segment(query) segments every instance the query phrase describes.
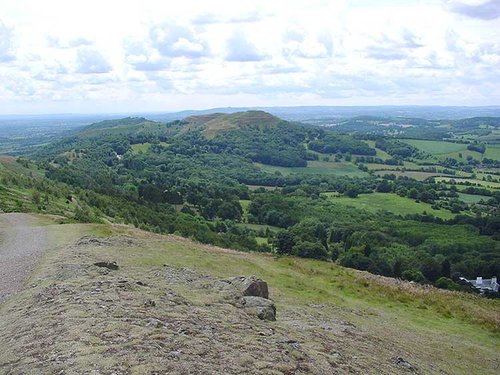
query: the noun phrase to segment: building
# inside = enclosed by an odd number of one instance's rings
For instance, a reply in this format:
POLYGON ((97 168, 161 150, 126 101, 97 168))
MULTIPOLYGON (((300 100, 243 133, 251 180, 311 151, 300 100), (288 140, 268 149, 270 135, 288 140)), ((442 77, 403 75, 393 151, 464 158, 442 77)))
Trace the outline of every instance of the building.
POLYGON ((475 279, 469 280, 462 277, 461 276, 460 280, 465 281, 469 283, 473 286, 478 289, 483 293, 483 292, 488 291, 498 292, 499 290, 500 285, 497 281, 497 277, 493 277, 490 279, 483 279, 482 277, 478 277, 474 280, 475 279))

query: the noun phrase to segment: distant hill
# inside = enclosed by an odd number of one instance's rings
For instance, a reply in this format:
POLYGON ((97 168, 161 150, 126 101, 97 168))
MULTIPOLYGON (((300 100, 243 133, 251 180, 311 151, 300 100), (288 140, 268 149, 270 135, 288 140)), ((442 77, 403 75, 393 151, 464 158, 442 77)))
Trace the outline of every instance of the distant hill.
POLYGON ((202 127, 204 135, 211 139, 218 134, 230 130, 237 130, 252 127, 260 130, 264 130, 277 127, 280 124, 287 124, 287 122, 266 112, 262 111, 251 110, 251 111, 240 112, 228 114, 220 113, 215 113, 211 114, 187 117, 185 120, 189 125, 196 127, 202 127))

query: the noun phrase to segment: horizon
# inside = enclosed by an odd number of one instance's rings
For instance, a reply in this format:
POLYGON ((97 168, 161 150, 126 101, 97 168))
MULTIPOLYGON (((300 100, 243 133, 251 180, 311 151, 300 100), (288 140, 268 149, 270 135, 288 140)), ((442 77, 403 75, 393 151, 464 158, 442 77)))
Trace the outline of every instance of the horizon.
POLYGON ((466 109, 475 110, 485 109, 500 110, 500 105, 422 105, 410 104, 392 105, 388 104, 386 105, 317 105, 261 106, 227 106, 199 108, 188 108, 177 110, 166 110, 110 112, 61 112, 17 113, 0 113, 0 118, 17 117, 39 117, 62 116, 123 116, 146 115, 150 114, 157 115, 163 115, 176 114, 186 112, 208 112, 220 110, 229 110, 233 109, 237 111, 257 110, 290 109, 361 109, 402 108, 423 109, 427 108, 432 109, 466 109))
POLYGON ((146 0, 138 4, 133 1, 108 1, 104 3, 94 0, 79 4, 51 0, 41 3, 31 0, 0 4, 0 114, 122 113, 177 112, 188 108, 249 107, 311 106, 390 106, 394 105, 447 106, 500 106, 500 46, 500 2, 493 0, 386 0, 378 2, 340 0, 332 1, 255 2, 244 5, 222 0, 208 3, 191 0, 172 6, 161 1, 146 0), (422 28, 431 19, 439 21, 422 28))

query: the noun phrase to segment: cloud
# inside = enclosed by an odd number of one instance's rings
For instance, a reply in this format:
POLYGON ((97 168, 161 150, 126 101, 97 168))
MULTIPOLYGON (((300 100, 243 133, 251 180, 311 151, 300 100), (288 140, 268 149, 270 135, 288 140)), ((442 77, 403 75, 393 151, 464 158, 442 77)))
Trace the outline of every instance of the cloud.
POLYGON ((500 18, 500 1, 496 0, 490 0, 481 4, 475 5, 471 5, 460 2, 455 2, 450 5, 451 10, 454 12, 468 17, 481 19, 486 20, 491 20, 495 19, 500 18))
POLYGON ((78 49, 77 60, 77 68, 75 72, 85 74, 98 74, 109 73, 112 69, 111 65, 107 61, 97 50, 88 48, 78 49))
POLYGON ((389 35, 385 34, 381 37, 374 40, 375 45, 370 45, 365 48, 365 55, 371 58, 381 60, 403 60, 409 57, 411 51, 423 47, 423 44, 419 42, 418 37, 413 33, 407 29, 403 29, 396 33, 389 35))
POLYGON ((405 59, 408 55, 406 52, 399 49, 388 46, 389 47, 383 46, 371 46, 366 48, 366 54, 368 57, 380 60, 401 60, 405 59))
POLYGON ((265 14, 257 10, 252 11, 240 14, 239 15, 227 16, 210 12, 201 14, 193 18, 191 22, 196 25, 224 24, 241 23, 251 23, 258 22, 265 18, 269 16, 269 14, 265 14))
POLYGON ((202 39, 187 27, 168 23, 167 23, 153 27, 150 31, 151 45, 157 49, 162 56, 169 57, 201 58, 209 55, 209 50, 207 42, 202 39))
POLYGON ((333 40, 330 32, 326 30, 323 30, 315 34, 308 35, 302 29, 288 29, 283 37, 283 54, 286 56, 294 56, 311 59, 324 58, 332 55, 333 51, 333 40))
POLYGON ((57 36, 48 36, 47 39, 50 47, 54 48, 63 49, 77 48, 83 46, 89 46, 93 44, 93 42, 83 37, 80 37, 72 39, 64 39, 57 36))
POLYGON ((6 26, 0 21, 0 63, 13 61, 15 58, 14 53, 13 38, 13 34, 12 29, 6 26))
POLYGON ((250 42, 243 33, 239 32, 235 32, 232 37, 228 39, 226 44, 227 48, 226 60, 229 61, 243 62, 260 61, 267 59, 266 55, 258 51, 255 45, 250 42))

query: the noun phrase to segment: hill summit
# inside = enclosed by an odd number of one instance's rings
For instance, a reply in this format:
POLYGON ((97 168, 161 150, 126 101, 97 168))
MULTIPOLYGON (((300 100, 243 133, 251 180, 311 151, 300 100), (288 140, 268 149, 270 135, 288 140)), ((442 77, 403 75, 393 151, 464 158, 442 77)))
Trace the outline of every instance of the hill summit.
POLYGON ((185 119, 186 122, 193 127, 199 127, 203 128, 203 132, 207 137, 211 138, 219 133, 231 130, 237 130, 249 127, 256 127, 262 130, 276 127, 280 124, 287 123, 287 122, 264 111, 250 110, 251 111, 240 112, 228 114, 218 113, 196 116, 190 116, 185 119))

